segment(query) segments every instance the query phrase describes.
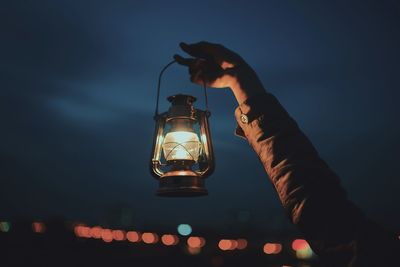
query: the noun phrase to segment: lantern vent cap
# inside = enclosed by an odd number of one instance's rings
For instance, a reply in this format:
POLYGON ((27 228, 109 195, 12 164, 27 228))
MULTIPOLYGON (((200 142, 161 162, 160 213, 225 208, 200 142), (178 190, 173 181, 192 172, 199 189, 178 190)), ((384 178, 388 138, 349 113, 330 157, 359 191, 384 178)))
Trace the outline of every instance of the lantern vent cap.
POLYGON ((168 97, 167 100, 173 105, 177 105, 192 106, 195 101, 196 101, 196 97, 195 97, 188 95, 180 94, 176 94, 178 95, 173 95, 168 97))

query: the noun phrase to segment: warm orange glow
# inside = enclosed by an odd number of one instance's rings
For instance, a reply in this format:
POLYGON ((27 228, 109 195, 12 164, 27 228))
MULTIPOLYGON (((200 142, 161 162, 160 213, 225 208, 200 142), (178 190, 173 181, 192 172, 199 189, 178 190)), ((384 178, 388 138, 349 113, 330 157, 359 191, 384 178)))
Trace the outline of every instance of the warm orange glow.
POLYGON ((76 236, 80 237, 80 227, 82 226, 78 225, 74 227, 74 232, 76 236))
POLYGON ((124 231, 120 230, 114 230, 112 231, 113 239, 117 241, 122 241, 126 239, 126 235, 124 231))
POLYGON ((113 238, 113 235, 111 230, 109 229, 103 229, 101 235, 101 237, 103 241, 109 243, 107 242, 112 242, 113 238))
POLYGON ((189 247, 196 248, 200 248, 204 246, 205 244, 205 239, 201 237, 190 237, 187 239, 187 243, 189 247))
POLYGON ((229 250, 233 250, 237 248, 238 244, 239 243, 235 240, 230 240, 231 244, 231 248, 230 246, 229 250))
POLYGON ((206 242, 205 238, 201 237, 198 237, 200 238, 200 247, 204 247, 205 246, 206 242))
POLYGON ((166 234, 161 237, 161 239, 162 243, 167 246, 170 246, 178 244, 179 240, 177 236, 169 234, 166 234))
POLYGON ((296 251, 300 250, 304 250, 309 248, 309 245, 307 241, 303 239, 295 239, 292 243, 292 249, 296 251))
POLYGON ((232 246, 232 241, 227 239, 223 239, 219 241, 218 245, 220 249, 226 251, 226 250, 230 250, 230 249, 232 246))
POLYGON ((32 228, 33 232, 38 233, 44 233, 46 229, 44 224, 41 222, 33 222, 32 224, 32 228))
POLYGON ((194 255, 196 255, 200 253, 201 251, 201 247, 192 247, 188 246, 187 248, 187 252, 188 250, 189 254, 194 255))
POLYGON ((90 230, 90 235, 92 238, 99 239, 102 237, 102 228, 98 226, 94 226, 96 227, 92 227, 90 230))
POLYGON ((83 225, 78 225, 74 227, 74 232, 76 236, 85 238, 89 238, 91 237, 90 232, 90 228, 83 225))
POLYGON ((280 253, 282 249, 282 245, 277 243, 266 243, 263 248, 264 253, 267 254, 278 254, 280 253))
POLYGON ((126 236, 128 240, 129 241, 133 243, 138 242, 140 242, 141 238, 140 239, 140 234, 138 232, 134 231, 130 231, 128 232, 127 232, 126 236))
POLYGON ((158 242, 158 235, 154 233, 147 232, 142 234, 142 239, 144 243, 149 244, 153 244, 158 242))
POLYGON ((237 242, 237 249, 242 250, 246 248, 248 244, 247 240, 245 239, 238 239, 237 242))
POLYGON ((92 237, 90 235, 90 228, 85 226, 82 226, 81 229, 81 237, 88 238, 92 237))

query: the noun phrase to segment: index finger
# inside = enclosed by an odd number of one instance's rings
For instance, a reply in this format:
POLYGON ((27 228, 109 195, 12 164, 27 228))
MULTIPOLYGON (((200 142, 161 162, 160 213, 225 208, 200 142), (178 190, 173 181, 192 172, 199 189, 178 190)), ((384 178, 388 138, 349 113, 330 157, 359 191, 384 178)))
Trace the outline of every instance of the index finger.
POLYGON ((202 41, 204 42, 200 42, 192 44, 187 44, 183 42, 180 43, 180 45, 181 49, 190 55, 194 57, 202 58, 206 59, 212 57, 214 58, 220 54, 221 52, 219 48, 219 45, 202 41))

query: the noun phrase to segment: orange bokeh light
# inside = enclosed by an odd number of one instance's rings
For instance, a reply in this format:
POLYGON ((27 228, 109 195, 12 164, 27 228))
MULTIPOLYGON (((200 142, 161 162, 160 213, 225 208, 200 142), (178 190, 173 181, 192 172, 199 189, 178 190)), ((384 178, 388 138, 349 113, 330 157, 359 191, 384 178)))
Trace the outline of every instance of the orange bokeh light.
POLYGON ((187 239, 187 243, 189 247, 196 248, 200 248, 204 246, 205 244, 205 239, 201 237, 190 237, 187 239))
POLYGON ((229 250, 233 250, 237 248, 238 244, 239 243, 235 240, 230 240, 231 242, 231 248, 230 246, 229 250))
POLYGON ((277 243, 266 243, 263 248, 264 253, 267 254, 278 254, 280 253, 282 249, 282 245, 277 243))
POLYGON ((304 250, 309 248, 309 245, 307 241, 303 239, 295 239, 292 243, 292 249, 295 251, 304 250))
POLYGON ((141 238, 139 233, 135 231, 130 231, 128 232, 127 232, 126 236, 128 240, 129 241, 133 243, 138 242, 140 242, 141 238))
POLYGON ((142 239, 144 243, 149 244, 153 244, 158 242, 158 235, 154 233, 146 232, 142 234, 142 239))
POLYGON ((90 235, 92 238, 99 239, 102 237, 102 228, 100 226, 97 226, 90 228, 90 235))
POLYGON ((113 239, 117 241, 122 241, 126 239, 126 236, 125 231, 119 230, 114 230, 112 231, 113 239))
POLYGON ((32 228, 33 232, 38 233, 44 233, 46 229, 44 223, 40 222, 33 222, 32 224, 32 228))
POLYGON ((167 246, 170 246, 178 244, 179 240, 177 236, 169 234, 164 234, 161 238, 162 243, 167 246))
POLYGON ((248 244, 247 240, 245 239, 238 239, 237 242, 237 249, 242 250, 246 248, 248 244))
POLYGON ((103 241, 109 243, 107 242, 112 242, 113 238, 113 234, 111 230, 109 229, 103 229, 101 235, 101 237, 103 241))
POLYGON ((233 245, 233 244, 232 240, 224 239, 223 239, 219 241, 218 245, 220 249, 226 251, 226 250, 230 250, 233 245))
POLYGON ((74 227, 74 232, 76 236, 80 237, 89 238, 91 237, 90 232, 90 228, 86 226, 82 225, 78 225, 74 227))
POLYGON ((201 247, 192 247, 188 246, 187 249, 188 253, 192 255, 196 255, 200 253, 201 251, 201 247))

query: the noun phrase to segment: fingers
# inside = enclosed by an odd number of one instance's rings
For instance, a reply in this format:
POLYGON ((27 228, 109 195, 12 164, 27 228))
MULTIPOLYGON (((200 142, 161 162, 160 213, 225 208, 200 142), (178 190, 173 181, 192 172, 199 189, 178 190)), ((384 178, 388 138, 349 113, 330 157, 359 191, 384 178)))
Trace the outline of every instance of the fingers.
POLYGON ((212 48, 216 45, 209 43, 205 42, 201 42, 193 44, 187 44, 181 41, 180 45, 181 49, 191 56, 199 58, 204 58, 204 59, 216 56, 215 49, 212 48))
POLYGON ((189 66, 193 63, 194 59, 190 58, 185 58, 179 55, 176 54, 173 56, 177 63, 181 65, 188 66, 189 66))
POLYGON ((239 55, 219 44, 211 43, 202 41, 194 44, 189 44, 182 42, 180 44, 181 49, 193 57, 198 58, 202 58, 208 60, 212 60, 221 65, 224 61, 234 66, 235 65, 243 63, 244 61, 239 55))

